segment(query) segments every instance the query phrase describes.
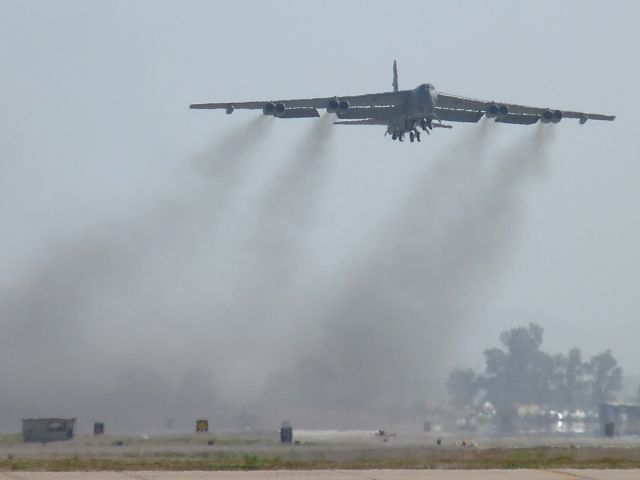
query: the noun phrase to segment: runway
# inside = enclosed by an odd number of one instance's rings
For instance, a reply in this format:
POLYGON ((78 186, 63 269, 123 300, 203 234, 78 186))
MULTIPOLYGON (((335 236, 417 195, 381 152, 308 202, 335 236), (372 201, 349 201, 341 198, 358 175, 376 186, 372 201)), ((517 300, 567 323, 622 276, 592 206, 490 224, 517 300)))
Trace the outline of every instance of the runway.
POLYGON ((479 480, 626 480, 636 480, 640 478, 640 469, 626 470, 589 470, 567 469, 541 470, 522 469, 518 470, 321 470, 287 471, 184 472, 164 471, 96 472, 0 472, 0 480, 81 480, 167 480, 171 479, 182 480, 332 480, 479 480))

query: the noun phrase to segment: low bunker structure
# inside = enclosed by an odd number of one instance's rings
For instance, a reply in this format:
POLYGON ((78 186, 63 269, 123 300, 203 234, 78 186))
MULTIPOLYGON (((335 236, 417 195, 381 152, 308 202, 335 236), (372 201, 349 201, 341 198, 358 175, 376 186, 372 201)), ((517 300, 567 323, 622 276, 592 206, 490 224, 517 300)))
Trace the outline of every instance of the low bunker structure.
POLYGON ((75 418, 26 418, 22 420, 22 430, 24 442, 31 443, 31 442, 40 443, 69 440, 73 438, 75 418))

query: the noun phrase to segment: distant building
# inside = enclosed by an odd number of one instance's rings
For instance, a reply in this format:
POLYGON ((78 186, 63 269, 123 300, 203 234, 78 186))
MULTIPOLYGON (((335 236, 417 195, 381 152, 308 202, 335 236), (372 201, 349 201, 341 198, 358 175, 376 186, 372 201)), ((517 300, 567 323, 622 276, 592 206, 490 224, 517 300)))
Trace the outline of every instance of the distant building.
POLYGON ((27 418, 22 420, 22 430, 24 442, 34 442, 41 443, 57 441, 63 441, 72 439, 74 430, 75 418, 27 418))
POLYGON ((610 437, 622 435, 640 435, 640 405, 619 404, 607 403, 602 403, 600 407, 599 419, 602 433, 610 437))

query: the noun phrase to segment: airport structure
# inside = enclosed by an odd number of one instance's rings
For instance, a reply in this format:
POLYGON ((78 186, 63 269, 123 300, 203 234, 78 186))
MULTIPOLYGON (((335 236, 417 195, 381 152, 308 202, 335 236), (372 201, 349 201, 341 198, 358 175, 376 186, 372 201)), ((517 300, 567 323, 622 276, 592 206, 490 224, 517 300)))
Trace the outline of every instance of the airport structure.
POLYGON ((617 404, 609 403, 604 403, 600 405, 600 412, 599 416, 601 429, 604 435, 611 437, 615 435, 640 435, 640 405, 617 404))
POLYGON ((207 419, 198 419, 196 422, 196 433, 208 433, 209 429, 209 424, 207 419))
POLYGON ((293 429, 291 425, 288 421, 284 421, 280 430, 280 435, 281 443, 292 443, 293 441, 293 429))
POLYGON ((22 420, 22 430, 24 442, 44 443, 48 442, 69 440, 73 438, 75 418, 26 418, 22 420))
POLYGON ((94 425, 94 436, 103 435, 104 433, 104 423, 102 422, 95 422, 94 425))

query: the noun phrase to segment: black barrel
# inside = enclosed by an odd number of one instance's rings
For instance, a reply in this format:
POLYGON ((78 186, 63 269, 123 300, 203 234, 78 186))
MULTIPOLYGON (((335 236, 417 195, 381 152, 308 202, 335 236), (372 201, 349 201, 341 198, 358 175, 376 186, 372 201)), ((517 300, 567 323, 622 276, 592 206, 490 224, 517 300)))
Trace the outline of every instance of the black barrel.
POLYGON ((104 423, 102 422, 95 422, 94 424, 94 428, 93 430, 94 436, 103 435, 104 433, 104 423))

